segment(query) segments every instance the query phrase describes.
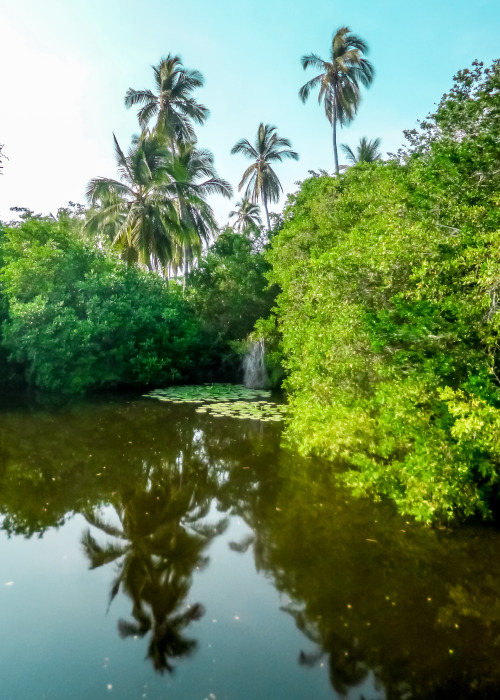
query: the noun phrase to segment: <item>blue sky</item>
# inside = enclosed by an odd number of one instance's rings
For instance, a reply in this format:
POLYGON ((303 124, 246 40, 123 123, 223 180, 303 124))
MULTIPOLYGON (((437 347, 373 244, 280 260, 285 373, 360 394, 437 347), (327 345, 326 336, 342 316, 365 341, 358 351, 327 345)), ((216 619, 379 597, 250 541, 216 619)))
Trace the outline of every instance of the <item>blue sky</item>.
MULTIPOLYGON (((123 98, 128 87, 152 87, 151 65, 170 52, 180 54, 186 66, 201 70, 207 83, 197 96, 212 111, 209 121, 198 131, 200 143, 215 152, 217 170, 236 187, 247 162, 240 156, 230 156, 230 149, 241 136, 253 139, 260 121, 277 125, 279 134, 288 137, 301 160, 286 162, 276 168, 286 194, 296 189, 295 181, 305 178, 309 169, 333 169, 330 127, 313 94, 305 106, 297 98, 299 87, 314 74, 301 70, 300 56, 313 51, 326 58, 334 29, 346 25, 368 42, 376 74, 374 84, 365 94, 356 120, 340 133, 339 141, 355 146, 361 136, 381 137, 383 152, 396 150, 402 142, 402 130, 412 127, 432 109, 452 83, 453 74, 477 58, 488 63, 500 56, 500 2, 496 0, 448 0, 407 3, 395 0, 360 0, 350 4, 336 0, 310 0, 293 4, 288 0, 224 0, 175 2, 168 0, 42 0, 0 0, 0 140, 8 157, 0 181, 0 219, 11 219, 10 207, 19 204, 47 214, 70 200, 84 202, 85 185, 92 176, 115 176, 112 140, 113 130, 124 148, 137 128, 135 112, 124 109, 123 98)), ((232 203, 220 199, 212 201, 220 223, 225 224, 232 203)))

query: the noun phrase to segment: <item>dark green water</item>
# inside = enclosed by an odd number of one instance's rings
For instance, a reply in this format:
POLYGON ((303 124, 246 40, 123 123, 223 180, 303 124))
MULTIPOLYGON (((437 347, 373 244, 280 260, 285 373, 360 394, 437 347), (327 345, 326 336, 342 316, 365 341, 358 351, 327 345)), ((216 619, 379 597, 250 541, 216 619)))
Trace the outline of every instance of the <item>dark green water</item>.
POLYGON ((0 700, 98 700, 102 698, 190 700, 323 699, 495 698, 500 695, 500 533, 491 529, 466 527, 456 531, 426 529, 396 515, 391 506, 356 499, 332 483, 331 467, 280 449, 280 424, 198 415, 191 405, 171 406, 142 398, 85 404, 57 410, 0 410, 0 700))

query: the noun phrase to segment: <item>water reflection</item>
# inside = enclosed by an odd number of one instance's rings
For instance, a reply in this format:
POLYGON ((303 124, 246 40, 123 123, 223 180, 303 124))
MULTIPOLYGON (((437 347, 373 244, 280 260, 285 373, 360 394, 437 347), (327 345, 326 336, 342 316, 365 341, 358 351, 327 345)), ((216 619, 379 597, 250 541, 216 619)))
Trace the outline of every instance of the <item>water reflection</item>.
MULTIPOLYGON (((275 612, 301 632, 304 645, 288 663, 311 675, 327 668, 334 697, 363 698, 490 698, 500 694, 500 563, 498 556, 500 533, 492 529, 467 527, 455 531, 426 529, 397 516, 390 506, 355 499, 334 484, 330 465, 303 459, 280 448, 277 425, 212 418, 195 413, 191 406, 168 407, 141 400, 71 408, 62 412, 5 413, 0 418, 0 507, 3 528, 11 537, 41 535, 51 528, 60 528, 72 514, 83 513, 89 525, 75 547, 83 546, 89 566, 115 572, 108 599, 128 599, 130 618, 118 621, 119 636, 148 638, 148 657, 157 672, 171 671, 178 659, 189 656, 196 646, 197 624, 211 600, 200 595, 188 606, 194 574, 209 565, 210 550, 218 537, 226 537, 232 564, 221 574, 230 579, 240 557, 253 558, 257 572, 271 580, 283 598, 275 612), (229 518, 241 518, 252 532, 239 538, 223 534, 229 518)), ((228 663, 240 664, 247 651, 242 640, 228 663)), ((252 607, 252 577, 240 596, 252 607)), ((255 603, 251 614, 259 617, 259 603, 255 603)))
POLYGON ((284 458, 281 463, 281 487, 276 506, 260 512, 258 563, 272 577, 277 588, 289 596, 290 602, 281 609, 292 616, 298 629, 317 646, 314 652, 301 652, 297 661, 308 668, 327 662, 332 686, 342 697, 373 677, 372 698, 450 698, 493 697, 500 688, 498 653, 500 649, 500 564, 496 555, 500 541, 498 531, 468 527, 456 532, 420 528, 398 517, 390 507, 351 499, 349 493, 333 486, 329 471, 320 465, 297 469, 296 459, 284 458))
POLYGON ((143 636, 151 632, 147 654, 157 671, 173 671, 172 659, 191 654, 197 642, 184 636, 183 631, 189 624, 203 615, 204 609, 200 602, 185 608, 185 599, 190 589, 193 571, 209 564, 204 552, 213 538, 225 530, 227 522, 224 518, 212 523, 205 520, 218 483, 201 462, 192 459, 184 452, 173 462, 154 466, 144 465, 140 480, 130 489, 113 498, 114 514, 119 526, 114 525, 97 509, 85 514, 88 522, 111 538, 103 545, 96 540, 89 529, 83 535, 82 542, 91 567, 95 568, 115 562, 117 573, 111 587, 110 604, 120 589, 132 599, 132 622, 123 620, 118 622, 120 637, 143 636))

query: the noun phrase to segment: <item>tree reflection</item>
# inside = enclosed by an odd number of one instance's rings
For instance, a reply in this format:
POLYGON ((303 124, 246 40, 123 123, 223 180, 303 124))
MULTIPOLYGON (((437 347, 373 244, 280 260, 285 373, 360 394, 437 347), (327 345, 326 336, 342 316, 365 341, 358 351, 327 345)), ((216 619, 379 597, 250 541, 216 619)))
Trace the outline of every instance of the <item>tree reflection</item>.
POLYGON ((463 526, 452 531, 418 527, 397 516, 391 506, 353 499, 349 491, 336 486, 331 465, 303 459, 279 447, 279 431, 274 425, 250 421, 213 420, 185 405, 166 406, 146 400, 71 407, 59 412, 13 413, 3 417, 0 433, 0 508, 3 529, 10 535, 41 534, 76 513, 84 513, 89 527, 82 540, 90 567, 115 567, 109 603, 122 593, 131 604, 131 616, 118 622, 119 635, 143 637, 148 646, 147 655, 158 672, 171 671, 176 661, 192 653, 197 644, 190 634, 204 607, 188 598, 194 572, 207 564, 208 546, 225 527, 225 521, 211 522, 211 508, 242 518, 253 533, 229 544, 236 557, 252 550, 257 570, 271 578, 284 599, 282 609, 302 634, 295 659, 303 667, 326 666, 336 694, 354 698, 421 699, 493 698, 499 696, 500 672, 496 654, 500 647, 500 533, 492 529, 463 526))
MULTIPOLYGON (((242 488, 237 488, 234 509, 254 529, 254 555, 257 568, 271 576, 277 589, 288 599, 281 607, 308 641, 296 657, 302 667, 327 666, 332 687, 340 697, 395 700, 489 698, 499 696, 500 675, 496 652, 500 644, 500 564, 496 556, 500 535, 496 530, 465 525, 455 530, 430 529, 403 520, 390 505, 355 499, 349 490, 337 486, 329 466, 282 451, 274 478, 274 492, 270 499, 260 487, 246 489, 246 498, 241 498, 242 488)), ((228 546, 236 552, 245 552, 252 542, 250 537, 228 546)))
POLYGON ((96 510, 85 514, 89 524, 107 534, 111 539, 104 545, 99 544, 89 530, 83 534, 82 543, 92 569, 115 562, 117 573, 111 587, 110 604, 121 589, 132 601, 132 621, 120 620, 117 626, 121 637, 150 635, 147 655, 158 672, 173 671, 172 660, 189 654, 196 648, 196 641, 185 636, 184 631, 192 621, 200 618, 205 611, 200 603, 186 606, 185 602, 191 586, 193 572, 202 568, 209 562, 203 552, 215 536, 223 532, 227 524, 226 520, 210 523, 206 521, 216 486, 215 478, 207 478, 207 468, 200 470, 200 464, 195 460, 187 460, 185 455, 174 463, 145 468, 142 479, 135 487, 122 495, 119 502, 114 504, 115 518, 120 525, 115 525, 96 510))

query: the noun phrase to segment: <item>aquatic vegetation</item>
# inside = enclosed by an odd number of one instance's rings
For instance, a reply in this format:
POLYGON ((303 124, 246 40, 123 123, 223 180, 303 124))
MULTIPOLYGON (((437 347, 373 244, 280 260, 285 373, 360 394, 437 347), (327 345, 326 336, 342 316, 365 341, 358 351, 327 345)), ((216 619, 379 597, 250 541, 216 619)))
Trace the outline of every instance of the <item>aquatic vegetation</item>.
POLYGON ((270 401, 271 394, 270 390, 252 389, 239 385, 222 383, 220 384, 209 384, 194 386, 179 386, 154 390, 142 396, 163 401, 175 403, 182 403, 205 404, 195 410, 199 413, 209 413, 214 416, 267 421, 282 421, 287 408, 285 405, 270 401))

